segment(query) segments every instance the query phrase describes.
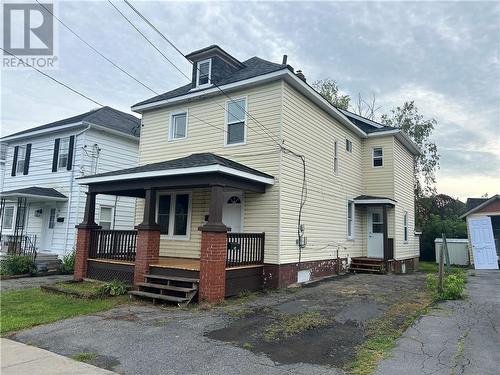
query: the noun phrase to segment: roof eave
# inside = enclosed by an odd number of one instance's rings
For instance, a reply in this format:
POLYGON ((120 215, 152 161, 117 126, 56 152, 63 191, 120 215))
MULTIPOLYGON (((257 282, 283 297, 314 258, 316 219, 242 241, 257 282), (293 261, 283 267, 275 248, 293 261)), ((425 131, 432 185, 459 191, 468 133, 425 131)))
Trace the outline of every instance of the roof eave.
POLYGON ((464 218, 469 215, 486 206, 492 202, 497 199, 500 199, 500 195, 497 194, 492 197, 479 205, 471 209, 462 215, 461 214, 460 218, 464 218))
POLYGON ((79 121, 79 122, 63 125, 55 127, 27 132, 22 134, 18 134, 8 135, 0 139, 3 142, 8 142, 25 138, 28 138, 40 135, 61 131, 81 126, 85 126, 84 121, 79 121))
POLYGON ((398 139, 414 156, 418 156, 422 155, 422 151, 420 149, 410 137, 400 129, 390 129, 392 130, 380 131, 372 133, 368 133, 368 138, 373 138, 392 135, 398 139))

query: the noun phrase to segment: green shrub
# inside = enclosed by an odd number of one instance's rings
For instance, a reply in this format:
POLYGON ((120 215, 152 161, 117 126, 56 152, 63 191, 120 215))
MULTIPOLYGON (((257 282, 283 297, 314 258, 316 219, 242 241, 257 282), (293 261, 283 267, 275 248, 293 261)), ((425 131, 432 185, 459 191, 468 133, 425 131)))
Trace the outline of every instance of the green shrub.
POLYGON ((128 285, 121 281, 115 279, 115 280, 112 281, 105 284, 101 287, 100 291, 103 295, 118 296, 126 294, 129 288, 128 285))
POLYGON ((74 272, 74 268, 76 253, 74 249, 70 252, 69 252, 63 256, 61 268, 61 273, 66 274, 73 274, 74 272))
POLYGON ((17 255, 9 255, 0 261, 0 274, 3 276, 9 275, 30 274, 34 275, 37 271, 35 263, 31 258, 27 256, 17 255))
POLYGON ((453 300, 460 299, 464 297, 464 291, 466 280, 466 276, 464 272, 458 272, 453 274, 447 275, 443 277, 443 282, 442 291, 438 291, 438 276, 435 274, 429 274, 427 277, 427 287, 432 293, 435 300, 453 300))

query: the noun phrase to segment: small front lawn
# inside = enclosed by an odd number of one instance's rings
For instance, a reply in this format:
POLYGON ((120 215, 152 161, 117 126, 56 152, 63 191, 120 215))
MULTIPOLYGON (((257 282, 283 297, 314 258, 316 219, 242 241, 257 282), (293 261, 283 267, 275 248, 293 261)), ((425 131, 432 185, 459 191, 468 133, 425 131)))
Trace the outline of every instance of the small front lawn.
POLYGON ((84 299, 76 298, 65 295, 47 293, 38 288, 4 292, 0 293, 1 315, 1 326, 0 331, 2 335, 6 333, 31 327, 77 316, 107 310, 112 308, 127 301, 127 297, 110 297, 98 299, 84 299))

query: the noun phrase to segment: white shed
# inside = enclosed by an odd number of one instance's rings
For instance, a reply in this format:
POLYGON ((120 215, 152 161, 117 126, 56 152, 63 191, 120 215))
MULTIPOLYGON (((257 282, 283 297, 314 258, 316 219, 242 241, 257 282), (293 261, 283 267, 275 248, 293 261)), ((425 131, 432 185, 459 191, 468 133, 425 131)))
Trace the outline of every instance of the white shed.
MULTIPOLYGON (((446 238, 450 262, 453 266, 454 265, 466 266, 470 264, 469 260, 468 245, 468 239, 450 239, 446 238)), ((435 239, 435 243, 436 263, 440 263, 439 262, 440 253, 442 248, 443 242, 442 238, 435 239)))

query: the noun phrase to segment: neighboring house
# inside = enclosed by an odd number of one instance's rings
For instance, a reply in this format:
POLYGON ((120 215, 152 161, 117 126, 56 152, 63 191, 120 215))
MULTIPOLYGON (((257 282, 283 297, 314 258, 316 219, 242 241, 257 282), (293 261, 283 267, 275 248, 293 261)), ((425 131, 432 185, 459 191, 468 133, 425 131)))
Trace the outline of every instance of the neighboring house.
POLYGON ((471 262, 478 269, 499 269, 500 253, 500 196, 498 194, 490 198, 467 198, 466 211, 461 217, 466 218, 469 241, 469 254, 471 262))
POLYGON ((5 167, 7 151, 7 144, 1 143, 0 144, 0 187, 3 186, 3 183, 5 171, 5 167))
MULTIPOLYGON (((377 269, 381 266, 401 273, 418 266, 419 238, 414 232, 414 157, 419 154, 418 148, 401 130, 386 126, 333 106, 308 85, 303 75, 284 63, 278 64, 255 57, 241 62, 217 46, 211 46, 187 55, 193 63, 192 83, 134 105, 131 109, 143 115, 139 151, 139 167, 84 178, 78 181, 90 187, 88 218, 92 216, 92 200, 105 193, 146 198, 138 207, 139 236, 149 236, 138 243, 135 262, 121 268, 108 267, 109 276, 127 274, 146 293, 153 291, 150 274, 183 275, 200 281, 200 298, 212 300, 256 287, 279 287, 336 273, 351 259, 357 268, 377 269), (305 172, 302 159, 298 155, 305 156, 305 172), (143 248, 151 241, 149 249, 143 248)), ((88 271, 93 276, 105 272, 103 263, 90 260, 88 271)), ((91 258, 100 258, 100 249, 91 246, 91 258)), ((93 228, 93 222, 85 221, 81 226, 82 232, 93 228)), ((87 269, 81 268, 76 277, 86 276, 87 269)), ((80 267, 87 267, 82 254, 80 267)))
MULTIPOLYGON (((75 178, 137 165, 140 120, 133 116, 108 107, 103 107, 86 113, 5 136, 0 140, 6 145, 5 174, 0 193, 1 201, 1 216, 0 227, 2 251, 20 246, 45 252, 54 253, 60 256, 73 249, 75 244, 76 224, 82 221, 86 188, 75 183, 75 178)), ((96 219, 104 229, 132 229, 135 212, 135 199, 126 197, 100 196, 97 205, 96 219)))

